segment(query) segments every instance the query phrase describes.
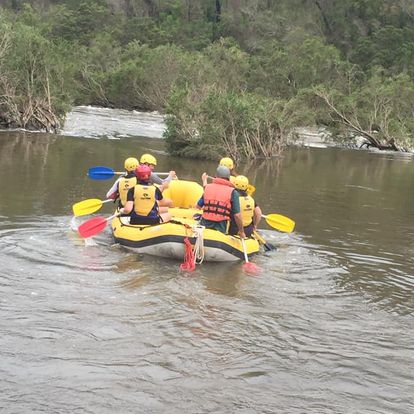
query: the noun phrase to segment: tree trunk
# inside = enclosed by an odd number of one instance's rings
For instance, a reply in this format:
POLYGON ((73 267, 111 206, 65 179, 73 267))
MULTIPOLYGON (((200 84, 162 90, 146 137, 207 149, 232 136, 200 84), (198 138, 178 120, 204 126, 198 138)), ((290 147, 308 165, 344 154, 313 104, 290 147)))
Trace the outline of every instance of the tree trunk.
POLYGON ((215 21, 216 23, 220 22, 221 16, 221 5, 220 0, 216 0, 215 3, 215 21))
MULTIPOLYGON (((316 90, 315 95, 322 99, 331 111, 332 114, 331 117, 333 121, 341 123, 365 138, 366 138, 369 143, 366 147, 372 146, 377 148, 381 150, 390 150, 399 151, 399 148, 396 146, 394 138, 390 138, 387 142, 383 143, 370 131, 363 128, 360 124, 356 114, 352 114, 349 116, 339 110, 327 92, 316 90)), ((364 145, 362 143, 361 147, 364 145)))

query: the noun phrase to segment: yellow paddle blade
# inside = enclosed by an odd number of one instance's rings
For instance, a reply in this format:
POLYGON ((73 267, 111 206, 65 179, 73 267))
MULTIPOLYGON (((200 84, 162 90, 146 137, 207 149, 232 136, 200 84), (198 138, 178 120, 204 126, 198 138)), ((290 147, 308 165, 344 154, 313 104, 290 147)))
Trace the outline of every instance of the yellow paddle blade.
POLYGON ((268 215, 264 215, 261 217, 264 217, 269 225, 270 226, 282 232, 286 232, 289 233, 293 231, 295 226, 295 222, 289 218, 279 214, 272 214, 268 215))
POLYGON ((250 184, 249 184, 247 188, 247 194, 251 196, 253 195, 256 189, 255 186, 254 186, 250 184))
POLYGON ((97 211, 101 208, 103 203, 101 200, 97 199, 87 199, 74 204, 72 207, 74 215, 77 216, 82 216, 91 214, 97 211))

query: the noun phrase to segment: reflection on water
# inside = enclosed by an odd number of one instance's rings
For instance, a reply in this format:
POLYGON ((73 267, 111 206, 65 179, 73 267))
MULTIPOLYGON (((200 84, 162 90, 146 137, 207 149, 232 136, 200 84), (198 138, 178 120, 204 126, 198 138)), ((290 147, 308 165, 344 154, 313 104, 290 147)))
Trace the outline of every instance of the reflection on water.
MULTIPOLYGON (((413 204, 414 163, 408 158, 354 151, 293 149, 274 160, 253 162, 237 168, 249 176, 257 188, 255 198, 266 214, 276 212, 292 217, 297 225, 295 234, 280 234, 263 224, 265 238, 279 249, 251 259, 264 270, 258 278, 244 275, 241 263, 205 264, 192 273, 181 272, 177 261, 138 255, 114 244, 109 228, 86 245, 71 228, 84 219, 71 220, 71 205, 84 198, 103 197, 111 182, 89 181, 85 175, 89 167, 102 164, 121 170, 124 158, 150 151, 156 153, 161 171, 176 170, 182 178, 199 177, 203 171, 214 172, 215 163, 166 157, 161 139, 91 140, 16 132, 0 134, 0 371, 0 412, 85 412, 141 412, 346 413, 412 413, 413 362, 412 358, 413 328, 414 209, 413 204)), ((98 214, 109 215, 114 207, 106 204, 98 214)))

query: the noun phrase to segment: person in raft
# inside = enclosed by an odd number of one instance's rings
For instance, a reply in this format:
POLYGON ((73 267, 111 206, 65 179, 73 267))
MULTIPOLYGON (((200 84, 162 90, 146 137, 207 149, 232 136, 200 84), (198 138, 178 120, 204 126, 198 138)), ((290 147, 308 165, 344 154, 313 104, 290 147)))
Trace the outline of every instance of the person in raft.
MULTIPOLYGON (((223 166, 228 168, 230 171, 230 180, 233 184, 236 176, 238 175, 235 170, 235 166, 233 161, 230 157, 225 157, 220 160, 219 165, 219 166, 223 166)), ((204 188, 207 184, 207 181, 209 177, 205 172, 202 176, 202 184, 204 188)))
POLYGON ((141 164, 139 165, 147 165, 151 170, 150 184, 154 184, 161 185, 161 191, 169 187, 169 183, 172 179, 176 178, 176 172, 174 171, 170 171, 168 176, 164 179, 162 179, 154 172, 153 172, 157 164, 157 160, 156 159, 153 155, 149 154, 143 154, 140 159, 139 163, 141 164))
POLYGON ((197 203, 196 208, 203 209, 202 217, 199 223, 207 228, 216 230, 226 234, 228 225, 233 218, 238 229, 238 233, 241 238, 245 238, 240 210, 239 195, 233 184, 229 181, 230 177, 230 171, 227 167, 219 166, 216 172, 216 176, 211 184, 206 184, 203 195, 197 203))
POLYGON ((129 224, 151 225, 169 221, 172 218, 169 212, 159 214, 159 207, 169 207, 172 205, 172 201, 163 197, 161 190, 152 184, 150 183, 151 171, 150 167, 146 165, 141 165, 136 168, 135 173, 138 181, 136 185, 127 192, 127 201, 124 207, 119 210, 122 215, 130 215, 131 219, 129 224))
POLYGON ((124 164, 125 174, 117 179, 107 193, 106 196, 107 199, 112 199, 116 200, 119 196, 119 207, 122 208, 125 204, 127 200, 127 194, 128 190, 136 185, 137 181, 135 173, 135 169, 138 167, 139 163, 137 159, 132 157, 130 157, 125 160, 124 164))
MULTIPOLYGON (((249 181, 248 178, 242 175, 240 175, 234 178, 234 185, 237 190, 239 194, 239 198, 241 215, 244 231, 247 237, 251 237, 252 233, 256 230, 262 216, 262 212, 260 208, 255 201, 251 196, 247 194, 247 189, 249 185, 249 181)), ((233 235, 238 233, 238 228, 233 219, 230 224, 229 234, 233 235)))
POLYGON ((229 178, 235 177, 238 175, 236 171, 235 170, 235 165, 233 160, 232 159, 228 157, 225 157, 220 160, 219 165, 227 167, 230 171, 231 177, 229 178))
MULTIPOLYGON (((229 168, 230 172, 230 181, 234 184, 236 176, 240 175, 235 171, 235 166, 234 162, 231 158, 227 157, 225 157, 220 160, 219 165, 229 168)), ((255 187, 249 184, 247 189, 247 193, 248 195, 252 195, 255 191, 255 187)), ((202 179, 203 184, 204 188, 207 183, 208 176, 207 174, 203 174, 202 179)))

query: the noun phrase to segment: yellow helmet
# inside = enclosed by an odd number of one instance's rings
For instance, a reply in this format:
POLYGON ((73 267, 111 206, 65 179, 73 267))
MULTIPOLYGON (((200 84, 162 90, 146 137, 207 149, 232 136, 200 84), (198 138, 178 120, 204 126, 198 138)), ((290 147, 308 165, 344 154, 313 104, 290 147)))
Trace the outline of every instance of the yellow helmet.
POLYGON ((155 157, 150 154, 143 154, 140 159, 140 163, 143 164, 148 164, 157 165, 157 161, 155 157))
POLYGON ((139 164, 138 160, 137 159, 133 157, 130 157, 125 160, 124 165, 125 170, 129 172, 133 172, 137 167, 139 164))
POLYGON ((234 184, 235 188, 244 191, 246 191, 249 185, 249 181, 248 178, 242 175, 238 175, 234 180, 234 184))
POLYGON ((226 158, 222 158, 219 163, 220 166, 224 166, 230 169, 230 170, 234 169, 234 163, 232 159, 228 157, 224 157, 226 158))

